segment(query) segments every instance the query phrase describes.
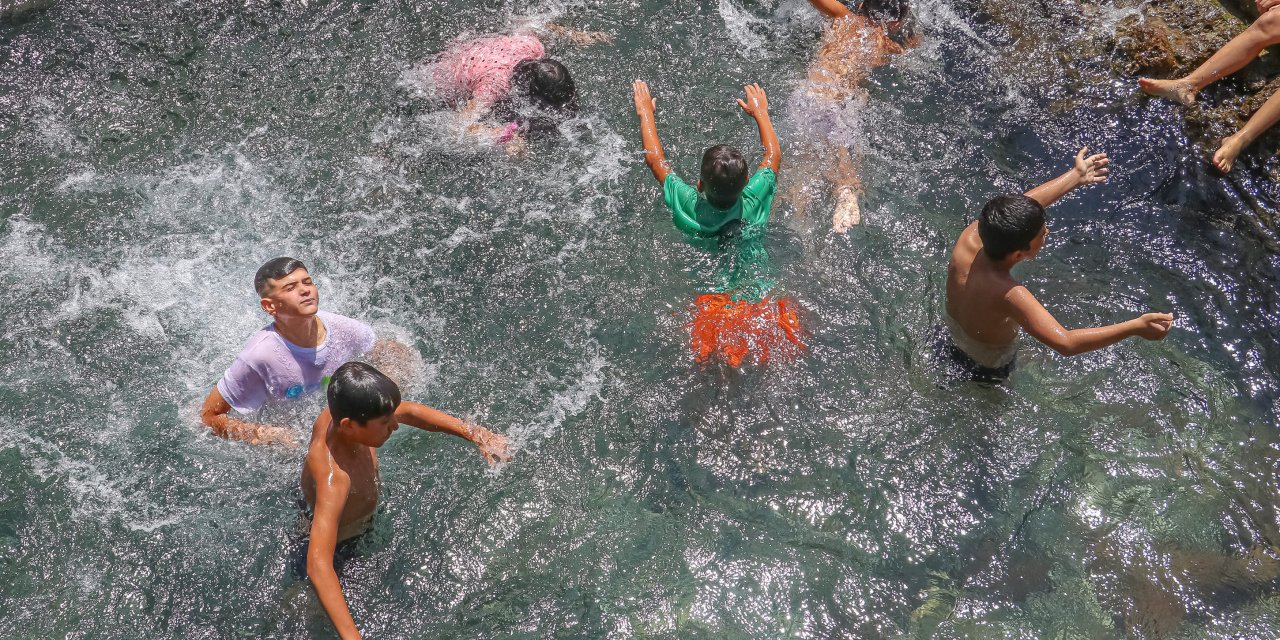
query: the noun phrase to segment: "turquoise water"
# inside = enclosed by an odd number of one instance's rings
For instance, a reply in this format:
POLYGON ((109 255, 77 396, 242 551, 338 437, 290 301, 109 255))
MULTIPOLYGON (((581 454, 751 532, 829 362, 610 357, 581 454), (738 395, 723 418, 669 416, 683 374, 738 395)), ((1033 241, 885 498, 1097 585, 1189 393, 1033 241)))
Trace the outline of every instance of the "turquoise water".
MULTIPOLYGON (((421 373, 406 395, 505 432, 520 448, 515 463, 490 472, 471 448, 442 436, 400 430, 382 452, 384 503, 373 532, 341 569, 348 602, 367 637, 856 638, 1275 638, 1280 622, 1275 504, 1278 289, 1272 162, 1255 152, 1230 180, 1209 173, 1184 138, 1177 108, 1141 99, 1100 60, 1062 60, 1054 50, 1103 38, 1116 10, 1093 22, 1023 8, 1039 43, 964 0, 919 7, 926 43, 875 74, 853 120, 867 188, 862 227, 833 238, 827 217, 779 207, 765 244, 778 288, 802 303, 811 347, 800 360, 738 371, 694 365, 688 347, 688 307, 723 265, 672 228, 640 153, 629 80, 647 78, 659 100, 658 122, 676 170, 691 178, 704 145, 726 141, 758 153, 755 131, 732 102, 744 82, 761 81, 770 92, 786 158, 802 151, 805 113, 788 109, 822 25, 800 0, 526 4, 429 3, 60 3, 0 24, 0 147, 11 168, 0 185, 0 634, 7 638, 331 638, 332 630, 306 582, 291 574, 300 452, 219 441, 197 422, 196 407, 251 331, 264 324, 249 282, 258 264, 281 253, 305 259, 319 279, 325 309, 364 318, 422 352, 421 373), (1056 176, 1083 143, 1113 155, 1114 178, 1052 208, 1049 246, 1020 274, 1067 325, 1115 322, 1154 307, 1179 315, 1165 343, 1132 342, 1068 361, 1026 341, 1010 384, 992 389, 949 376, 932 355, 950 243, 990 195, 1056 176), (584 115, 554 144, 518 162, 468 144, 416 84, 420 63, 457 34, 500 29, 527 15, 616 34, 613 46, 554 48, 578 78, 584 115)), ((271 418, 304 430, 316 403, 271 418)))

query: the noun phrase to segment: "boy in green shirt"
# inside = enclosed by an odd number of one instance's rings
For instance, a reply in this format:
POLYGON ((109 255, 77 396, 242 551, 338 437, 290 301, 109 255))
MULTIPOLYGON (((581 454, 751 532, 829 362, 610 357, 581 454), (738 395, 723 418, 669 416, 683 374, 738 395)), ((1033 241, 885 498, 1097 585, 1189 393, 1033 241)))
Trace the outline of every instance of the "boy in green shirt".
MULTIPOLYGON (((740 150, 728 145, 711 146, 703 155, 700 178, 694 188, 672 173, 658 136, 654 114, 657 105, 646 83, 637 79, 632 86, 648 166, 663 187, 664 201, 672 213, 674 225, 682 231, 698 238, 725 237, 742 228, 736 239, 739 244, 738 270, 749 262, 748 271, 759 271, 765 258, 760 239, 770 214, 780 162, 780 144, 769 117, 767 96, 757 83, 744 87, 745 99, 738 99, 738 105, 756 121, 765 154, 755 174, 748 179, 748 165, 740 150)), ((804 346, 799 337, 798 317, 794 301, 787 297, 772 298, 766 295, 771 284, 756 277, 749 287, 732 275, 725 284, 730 291, 717 291, 698 296, 691 325, 691 347, 698 361, 704 361, 714 352, 736 368, 752 353, 761 364, 777 353, 796 353, 804 346)))
POLYGON ((672 212, 675 225, 684 232, 703 237, 716 236, 737 226, 729 224, 738 220, 749 226, 763 225, 767 222, 776 186, 776 174, 780 165, 780 144, 769 117, 767 96, 758 84, 744 86, 746 100, 738 99, 739 106, 756 121, 765 153, 757 171, 749 180, 746 160, 738 149, 728 145, 712 146, 704 152, 700 177, 694 189, 671 171, 658 135, 655 118, 656 99, 652 98, 647 83, 637 79, 633 84, 635 106, 641 122, 641 133, 648 166, 657 180, 663 185, 664 200, 672 212))

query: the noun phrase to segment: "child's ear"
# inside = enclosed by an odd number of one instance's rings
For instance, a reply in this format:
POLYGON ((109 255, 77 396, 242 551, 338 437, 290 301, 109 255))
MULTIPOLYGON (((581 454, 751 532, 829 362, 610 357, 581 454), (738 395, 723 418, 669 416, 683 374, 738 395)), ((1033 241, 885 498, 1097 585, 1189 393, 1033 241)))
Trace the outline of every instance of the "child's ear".
POLYGON ((700 192, 704 191, 703 190, 703 185, 701 180, 699 179, 696 183, 696 190, 700 192))

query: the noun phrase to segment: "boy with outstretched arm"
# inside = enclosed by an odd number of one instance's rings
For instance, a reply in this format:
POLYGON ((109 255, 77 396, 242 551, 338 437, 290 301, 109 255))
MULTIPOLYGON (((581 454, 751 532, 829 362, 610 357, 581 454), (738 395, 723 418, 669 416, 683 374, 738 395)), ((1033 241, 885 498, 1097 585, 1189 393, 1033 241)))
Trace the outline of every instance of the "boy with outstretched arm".
POLYGON ((648 168, 662 185, 665 204, 671 211, 674 225, 687 234, 703 238, 731 238, 737 250, 736 267, 723 282, 697 297, 690 326, 691 348, 697 361, 702 362, 715 354, 736 368, 751 354, 760 365, 772 357, 794 355, 803 349, 796 304, 790 297, 774 295, 771 281, 764 276, 768 261, 760 239, 769 217, 781 158, 779 141, 769 116, 767 96, 757 83, 744 87, 745 98, 736 101, 742 110, 756 121, 764 153, 755 175, 749 177, 748 163, 740 150, 728 145, 714 145, 705 151, 696 187, 687 184, 672 172, 658 137, 654 113, 657 104, 646 83, 637 79, 632 86, 648 168))
POLYGON ((1174 318, 1170 313, 1149 313, 1123 323, 1100 327, 1069 330, 1063 327, 1010 272, 1014 265, 1035 257, 1044 245, 1048 231, 1043 210, 1077 187, 1106 181, 1109 161, 1105 153, 1086 157, 1087 147, 1078 152, 1072 170, 1021 195, 1000 195, 987 203, 978 219, 963 231, 953 250, 948 270, 946 318, 952 341, 952 353, 980 379, 1006 378, 1013 366, 1020 328, 1061 354, 1070 356, 1100 349, 1132 336, 1159 341, 1167 335, 1174 318))
POLYGON ((347 362, 334 372, 327 389, 328 406, 316 420, 301 477, 302 494, 312 512, 306 568, 319 599, 342 639, 361 638, 348 608, 333 563, 337 543, 361 535, 369 526, 379 500, 379 462, 376 452, 402 423, 430 431, 444 432, 473 442, 489 464, 510 459, 506 439, 482 427, 470 425, 459 419, 414 402, 402 402, 398 386, 374 367, 360 362, 347 362))

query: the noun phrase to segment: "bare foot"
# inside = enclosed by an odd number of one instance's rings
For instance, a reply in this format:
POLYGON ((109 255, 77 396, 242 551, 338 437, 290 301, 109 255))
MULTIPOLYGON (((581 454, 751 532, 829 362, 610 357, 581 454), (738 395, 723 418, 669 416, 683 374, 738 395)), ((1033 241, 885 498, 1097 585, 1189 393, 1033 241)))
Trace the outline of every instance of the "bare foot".
POLYGON ((1192 105, 1195 101, 1197 92, 1192 85, 1180 80, 1167 80, 1140 78, 1139 83, 1142 90, 1148 94, 1173 100, 1184 105, 1192 105))
POLYGON ((1221 146, 1215 153, 1213 157, 1213 164, 1221 171, 1225 173, 1229 173, 1233 166, 1235 160, 1244 147, 1243 141, 1237 136, 1230 136, 1223 139, 1221 146))
POLYGON ((860 223, 860 212, 857 199, 857 194, 851 189, 846 188, 840 191, 832 221, 834 233, 842 234, 860 223))

